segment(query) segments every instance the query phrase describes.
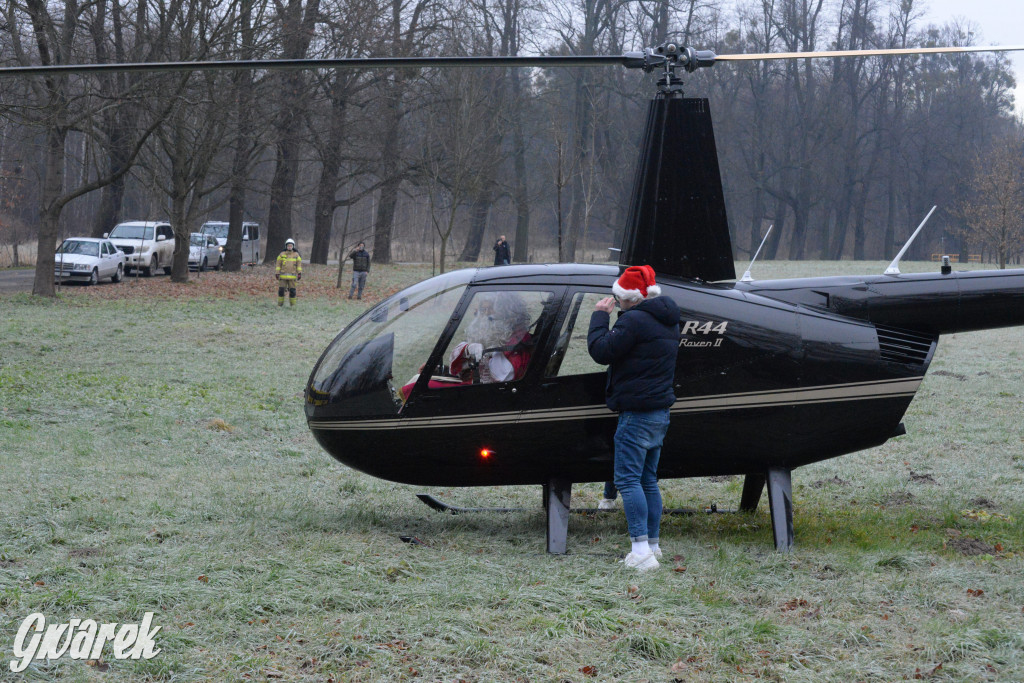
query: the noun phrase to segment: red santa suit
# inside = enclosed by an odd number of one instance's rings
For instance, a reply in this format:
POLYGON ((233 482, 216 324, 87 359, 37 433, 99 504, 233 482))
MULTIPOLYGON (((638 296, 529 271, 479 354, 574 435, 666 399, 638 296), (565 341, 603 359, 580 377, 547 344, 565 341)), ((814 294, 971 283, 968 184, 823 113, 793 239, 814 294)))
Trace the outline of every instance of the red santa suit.
MULTIPOLYGON (((528 331, 515 332, 501 350, 489 351, 482 354, 478 364, 479 380, 480 384, 518 380, 524 375, 532 354, 532 338, 528 331)), ((441 378, 431 378, 428 383, 429 388, 435 389, 474 384, 468 360, 470 356, 483 351, 482 345, 463 342, 454 347, 449 358, 449 367, 453 376, 461 379, 457 381, 447 381, 441 378)), ((416 375, 412 380, 401 388, 403 399, 407 399, 420 375, 416 375)))

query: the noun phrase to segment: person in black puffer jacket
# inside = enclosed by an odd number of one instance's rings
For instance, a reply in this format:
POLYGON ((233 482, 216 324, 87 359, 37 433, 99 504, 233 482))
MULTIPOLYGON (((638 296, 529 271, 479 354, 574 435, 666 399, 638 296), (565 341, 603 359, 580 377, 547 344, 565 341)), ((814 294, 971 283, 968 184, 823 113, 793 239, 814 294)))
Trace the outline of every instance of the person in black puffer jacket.
POLYGON ((657 482, 657 467, 663 441, 669 425, 669 409, 675 400, 673 385, 679 338, 679 308, 671 298, 661 295, 651 266, 630 266, 613 285, 614 296, 598 301, 591 319, 588 337, 588 351, 596 362, 609 365, 605 404, 612 410, 620 413, 615 438, 614 484, 622 495, 632 547, 624 561, 627 566, 643 571, 657 568, 660 552, 659 537, 662 502, 657 482), (607 327, 616 302, 623 309, 611 330, 607 327))

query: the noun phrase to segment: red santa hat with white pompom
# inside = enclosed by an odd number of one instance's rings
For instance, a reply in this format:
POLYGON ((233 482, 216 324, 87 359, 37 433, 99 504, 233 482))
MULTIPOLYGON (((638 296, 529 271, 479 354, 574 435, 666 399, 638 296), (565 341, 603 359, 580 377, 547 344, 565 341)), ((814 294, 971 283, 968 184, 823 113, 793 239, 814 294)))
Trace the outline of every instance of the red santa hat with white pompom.
POLYGON ((655 281, 655 272, 650 265, 629 266, 612 286, 613 292, 618 298, 637 302, 649 298, 660 296, 661 290, 655 281))

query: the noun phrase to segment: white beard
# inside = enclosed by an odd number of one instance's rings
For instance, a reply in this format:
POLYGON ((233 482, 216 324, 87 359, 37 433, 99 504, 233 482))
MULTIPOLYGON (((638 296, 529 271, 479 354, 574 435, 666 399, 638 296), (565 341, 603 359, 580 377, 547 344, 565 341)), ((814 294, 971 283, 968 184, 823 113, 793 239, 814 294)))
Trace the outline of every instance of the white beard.
POLYGON ((476 315, 466 330, 466 341, 480 344, 486 349, 506 345, 509 341, 513 332, 512 326, 506 320, 494 319, 485 315, 476 315))

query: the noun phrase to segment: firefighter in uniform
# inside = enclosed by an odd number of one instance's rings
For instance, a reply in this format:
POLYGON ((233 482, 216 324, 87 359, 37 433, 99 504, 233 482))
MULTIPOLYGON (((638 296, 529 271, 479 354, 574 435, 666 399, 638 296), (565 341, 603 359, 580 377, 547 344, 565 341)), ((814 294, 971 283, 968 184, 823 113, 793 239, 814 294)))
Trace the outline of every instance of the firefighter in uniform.
POLYGON ((295 243, 294 239, 288 239, 285 244, 285 250, 281 252, 277 258, 275 276, 279 283, 278 294, 278 305, 283 307, 285 290, 289 289, 289 305, 294 306, 296 299, 296 282, 302 278, 302 258, 295 249, 295 243))

